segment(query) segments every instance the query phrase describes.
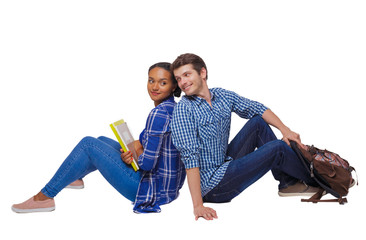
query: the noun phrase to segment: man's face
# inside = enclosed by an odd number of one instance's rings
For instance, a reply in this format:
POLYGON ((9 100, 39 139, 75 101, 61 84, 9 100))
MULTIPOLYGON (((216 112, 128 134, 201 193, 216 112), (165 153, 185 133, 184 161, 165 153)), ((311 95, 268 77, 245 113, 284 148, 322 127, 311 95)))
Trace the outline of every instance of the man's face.
POLYGON ((205 81, 206 73, 206 71, 203 67, 199 74, 195 69, 194 69, 192 64, 188 64, 180 67, 174 70, 174 75, 178 83, 178 85, 184 93, 188 96, 194 96, 192 95, 200 96, 200 92, 202 91, 203 87, 203 81, 205 81))

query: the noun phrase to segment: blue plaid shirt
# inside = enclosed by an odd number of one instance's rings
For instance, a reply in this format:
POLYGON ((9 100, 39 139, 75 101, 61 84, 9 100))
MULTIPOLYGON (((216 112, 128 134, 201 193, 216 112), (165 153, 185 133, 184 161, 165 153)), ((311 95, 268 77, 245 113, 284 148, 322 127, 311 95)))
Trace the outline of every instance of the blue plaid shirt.
POLYGON ((170 97, 153 109, 150 113, 147 120, 145 128, 141 134, 139 139, 144 149, 143 153, 139 156, 138 163, 143 172, 143 175, 139 186, 134 205, 134 212, 142 213, 153 212, 160 212, 160 205, 168 203, 176 199, 179 194, 179 190, 183 185, 185 177, 185 171, 183 163, 181 162, 179 153, 172 143, 171 137, 170 124, 174 107, 176 104, 173 97, 170 97))
POLYGON ((203 197, 220 182, 224 175, 231 158, 226 155, 227 151, 231 120, 231 112, 234 112, 243 118, 249 119, 255 115, 262 115, 267 108, 262 104, 240 96, 234 92, 219 88, 210 89, 212 107, 202 98, 195 96, 184 96, 175 108, 171 125, 173 142, 177 149, 179 150, 186 169, 199 167, 201 180, 201 192, 203 197))

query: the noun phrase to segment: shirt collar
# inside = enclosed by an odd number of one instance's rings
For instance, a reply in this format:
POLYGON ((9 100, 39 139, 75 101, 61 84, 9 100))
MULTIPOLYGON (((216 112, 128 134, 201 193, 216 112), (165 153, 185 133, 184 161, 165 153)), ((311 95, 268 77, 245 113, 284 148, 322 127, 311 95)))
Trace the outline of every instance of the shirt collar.
MULTIPOLYGON (((191 100, 198 105, 202 104, 203 100, 204 101, 206 100, 202 98, 195 95, 191 96, 184 96, 191 100)), ((211 102, 215 99, 215 95, 214 94, 211 90, 210 88, 209 90, 211 98, 211 102)))
MULTIPOLYGON (((168 97, 162 101, 162 103, 167 101, 171 102, 175 102, 174 97, 173 95, 172 95, 168 97)), ((160 102, 160 104, 161 104, 161 103, 160 102)))
POLYGON ((174 101, 174 96, 172 95, 166 99, 164 100, 166 101, 170 101, 174 102, 175 100, 174 101))

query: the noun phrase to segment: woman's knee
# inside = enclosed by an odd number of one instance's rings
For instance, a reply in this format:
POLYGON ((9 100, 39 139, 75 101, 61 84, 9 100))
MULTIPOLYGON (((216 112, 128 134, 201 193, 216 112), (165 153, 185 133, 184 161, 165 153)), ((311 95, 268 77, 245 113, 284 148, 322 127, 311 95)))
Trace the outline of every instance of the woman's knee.
POLYGON ((109 140, 109 138, 104 136, 100 136, 96 139, 103 141, 104 142, 109 140))
POLYGON ((93 137, 89 136, 85 136, 87 137, 82 138, 80 142, 79 141, 79 145, 91 144, 95 142, 97 139, 93 137))

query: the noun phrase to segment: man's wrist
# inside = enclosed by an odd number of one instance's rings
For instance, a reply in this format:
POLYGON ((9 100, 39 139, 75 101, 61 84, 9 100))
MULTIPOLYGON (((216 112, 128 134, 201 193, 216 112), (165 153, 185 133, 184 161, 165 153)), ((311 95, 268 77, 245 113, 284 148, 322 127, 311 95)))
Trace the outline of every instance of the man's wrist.
POLYGON ((197 196, 193 198, 192 197, 193 207, 194 208, 202 207, 203 205, 203 200, 201 196, 197 196))
POLYGON ((193 208, 198 208, 203 206, 203 201, 202 200, 200 201, 195 202, 197 203, 193 203, 193 208))
POLYGON ((279 128, 279 129, 282 134, 282 135, 286 135, 286 133, 289 133, 287 132, 291 131, 289 127, 288 129, 288 127, 284 125, 279 128))

